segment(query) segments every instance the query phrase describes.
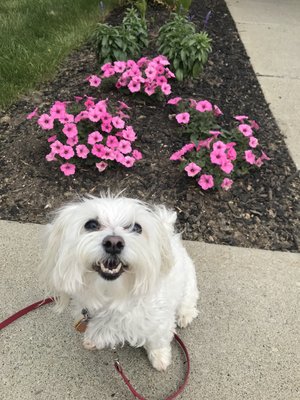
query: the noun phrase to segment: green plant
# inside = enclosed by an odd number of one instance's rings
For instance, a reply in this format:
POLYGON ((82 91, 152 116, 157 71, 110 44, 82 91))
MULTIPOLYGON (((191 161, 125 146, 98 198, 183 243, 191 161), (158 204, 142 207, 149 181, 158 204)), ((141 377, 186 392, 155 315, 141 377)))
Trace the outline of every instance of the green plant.
POLYGON ((158 46, 159 44, 159 52, 166 56, 172 64, 175 73, 178 80, 182 80, 188 78, 195 78, 202 72, 204 64, 207 62, 208 55, 211 50, 211 40, 206 32, 196 33, 195 25, 185 17, 177 14, 173 14, 173 18, 162 27, 159 31, 158 46))
POLYGON ((95 44, 96 52, 99 63, 103 64, 118 60, 126 60, 132 58, 139 57, 143 48, 148 45, 148 36, 146 22, 138 14, 137 10, 130 8, 126 12, 121 26, 112 26, 107 24, 101 23, 98 24, 90 40, 95 44))
POLYGON ((186 13, 189 11, 191 4, 192 0, 155 0, 156 3, 161 4, 171 9, 172 10, 176 11, 176 13, 186 13))

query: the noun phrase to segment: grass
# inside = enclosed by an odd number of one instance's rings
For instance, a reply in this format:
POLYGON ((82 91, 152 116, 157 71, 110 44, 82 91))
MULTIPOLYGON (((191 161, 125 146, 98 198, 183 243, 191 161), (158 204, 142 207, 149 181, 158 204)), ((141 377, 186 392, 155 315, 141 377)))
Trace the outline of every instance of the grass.
MULTIPOLYGON (((87 39, 94 27, 101 19, 99 0, 1 0, 0 9, 0 109, 4 110, 22 94, 33 88, 38 84, 51 78, 65 56, 87 39)), ((118 5, 118 0, 104 0, 105 12, 114 6, 118 5)))

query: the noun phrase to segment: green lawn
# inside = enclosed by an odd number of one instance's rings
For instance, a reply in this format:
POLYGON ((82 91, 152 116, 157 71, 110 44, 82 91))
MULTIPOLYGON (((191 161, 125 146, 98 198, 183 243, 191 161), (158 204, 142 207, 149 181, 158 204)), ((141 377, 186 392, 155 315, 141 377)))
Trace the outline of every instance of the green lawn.
MULTIPOLYGON (((78 46, 89 36, 95 25, 100 19, 99 0, 0 0, 0 109, 5 109, 21 94, 35 87, 39 83, 51 77, 55 71, 59 62, 74 48, 78 46)), ((118 2, 105 0, 103 3, 114 5, 118 2)))

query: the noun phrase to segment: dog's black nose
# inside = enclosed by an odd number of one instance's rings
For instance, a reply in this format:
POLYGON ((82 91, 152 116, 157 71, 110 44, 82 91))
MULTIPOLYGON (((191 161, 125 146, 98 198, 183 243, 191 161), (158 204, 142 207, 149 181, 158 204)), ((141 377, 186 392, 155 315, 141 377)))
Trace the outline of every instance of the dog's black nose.
POLYGON ((102 244, 106 252, 113 255, 120 254, 123 249, 125 245, 125 243, 122 237, 118 236, 109 235, 104 238, 102 244))

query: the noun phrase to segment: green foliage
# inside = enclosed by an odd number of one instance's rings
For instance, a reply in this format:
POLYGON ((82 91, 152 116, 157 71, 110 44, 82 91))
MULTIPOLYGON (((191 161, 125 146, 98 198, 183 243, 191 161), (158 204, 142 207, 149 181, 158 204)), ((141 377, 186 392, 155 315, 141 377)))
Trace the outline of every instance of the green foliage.
POLYGON ((155 0, 156 3, 161 4, 172 10, 176 11, 176 13, 180 13, 180 14, 188 12, 190 8, 192 0, 155 0))
POLYGON ((118 60, 126 60, 132 58, 138 57, 141 55, 142 49, 148 45, 148 35, 146 22, 138 14, 137 10, 130 8, 126 12, 121 26, 112 26, 107 24, 101 23, 98 24, 91 38, 91 39, 95 46, 98 60, 100 64, 111 62, 118 60))
POLYGON ((167 57, 171 64, 178 80, 182 80, 188 78, 194 78, 200 75, 203 69, 204 64, 207 62, 209 52, 211 51, 211 40, 205 32, 196 33, 195 25, 185 17, 177 14, 173 14, 173 18, 159 30, 159 39, 158 37, 159 52, 167 57))

